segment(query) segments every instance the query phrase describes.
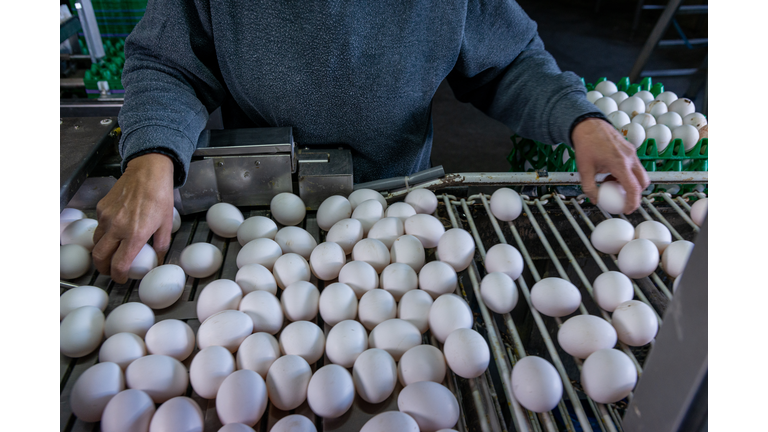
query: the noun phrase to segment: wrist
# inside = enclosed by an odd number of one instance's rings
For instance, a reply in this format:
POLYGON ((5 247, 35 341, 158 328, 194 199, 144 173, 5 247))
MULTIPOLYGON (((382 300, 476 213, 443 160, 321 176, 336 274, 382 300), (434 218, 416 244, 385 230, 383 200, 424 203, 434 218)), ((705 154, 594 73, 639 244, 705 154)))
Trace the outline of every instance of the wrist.
POLYGON ((585 117, 578 119, 574 123, 571 134, 571 141, 575 149, 578 142, 585 140, 589 140, 588 137, 597 131, 609 126, 612 130, 613 125, 601 115, 594 117, 585 117))
POLYGON ((145 172, 169 174, 172 178, 174 171, 174 163, 171 157, 160 153, 146 153, 130 160, 126 166, 125 172, 145 172))

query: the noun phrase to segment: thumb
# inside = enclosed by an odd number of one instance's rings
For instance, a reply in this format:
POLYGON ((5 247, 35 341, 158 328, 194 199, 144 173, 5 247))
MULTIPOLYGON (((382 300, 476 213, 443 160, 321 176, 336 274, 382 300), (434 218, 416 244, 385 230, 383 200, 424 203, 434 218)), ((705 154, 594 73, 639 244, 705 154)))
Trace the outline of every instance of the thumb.
POLYGON ((165 221, 154 234, 152 245, 158 257, 158 265, 162 265, 164 262, 165 256, 170 247, 172 227, 172 222, 165 221))

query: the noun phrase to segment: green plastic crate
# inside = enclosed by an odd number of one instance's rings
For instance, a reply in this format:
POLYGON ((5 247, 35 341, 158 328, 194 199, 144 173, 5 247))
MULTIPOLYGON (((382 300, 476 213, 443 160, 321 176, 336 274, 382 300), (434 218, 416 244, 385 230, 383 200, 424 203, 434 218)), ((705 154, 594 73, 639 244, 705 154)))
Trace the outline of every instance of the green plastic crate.
POLYGON ((90 69, 85 72, 84 78, 84 82, 88 98, 99 98, 102 94, 102 89, 105 89, 107 94, 114 95, 121 95, 125 92, 121 81, 124 63, 125 63, 124 44, 124 40, 118 40, 117 44, 109 40, 103 43, 105 54, 104 59, 97 64, 92 64, 90 69))

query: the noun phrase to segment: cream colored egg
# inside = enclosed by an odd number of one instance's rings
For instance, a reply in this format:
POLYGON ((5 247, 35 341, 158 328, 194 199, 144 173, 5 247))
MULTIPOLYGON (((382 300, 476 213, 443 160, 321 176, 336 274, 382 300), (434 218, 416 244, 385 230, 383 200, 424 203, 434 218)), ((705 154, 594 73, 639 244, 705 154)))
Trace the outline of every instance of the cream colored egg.
POLYGON ((621 129, 625 125, 630 124, 631 120, 629 115, 623 111, 617 110, 607 115, 606 117, 612 124, 616 129, 621 129))
POLYGON ((312 374, 310 366, 304 358, 296 355, 285 355, 275 360, 270 367, 266 377, 267 394, 271 403, 278 409, 285 411, 289 411, 297 408, 306 400, 307 390, 312 374))
POLYGON ((595 90, 598 91, 604 95, 612 95, 618 91, 616 84, 609 80, 605 80, 600 82, 595 85, 595 90))
POLYGON ((625 137, 635 148, 639 148, 645 140, 646 134, 645 130, 640 124, 636 123, 629 123, 621 127, 620 131, 621 135, 625 137))
POLYGON ((672 139, 682 139, 685 150, 688 151, 695 147, 699 140, 699 133, 695 126, 689 125, 684 125, 680 126, 672 130, 672 139))
POLYGON ((632 118, 631 122, 634 123, 639 124, 646 130, 652 126, 656 125, 656 121, 655 117, 651 114, 647 113, 642 113, 632 118))
POLYGON ((85 247, 89 252, 94 248, 93 236, 98 224, 96 220, 88 218, 73 220, 61 233, 60 238, 60 245, 66 245, 75 244, 85 247))
POLYGON ((471 328, 474 322, 474 318, 471 309, 465 300, 455 294, 443 294, 435 300, 429 312, 429 324, 430 330, 433 335, 440 343, 444 343, 449 334, 455 330, 461 328, 471 328))
POLYGON ((657 150, 659 153, 663 152, 668 146, 672 138, 672 134, 670 128, 664 124, 657 124, 654 126, 652 126, 646 130, 646 139, 654 139, 656 144, 657 150))
POLYGON ((654 99, 662 101, 666 104, 668 105, 678 99, 678 97, 674 92, 668 91, 666 91, 661 93, 654 99))
POLYGON ((280 299, 284 315, 289 321, 309 321, 314 319, 317 315, 319 308, 319 291, 315 285, 306 281, 297 281, 286 287, 283 292, 280 299))
POLYGON ((428 214, 417 214, 407 219, 404 223, 405 233, 413 236, 420 240, 424 248, 432 248, 436 247, 440 239, 445 232, 442 222, 433 216, 428 214))
POLYGON ((274 221, 264 216, 252 216, 245 220, 240 226, 237 231, 237 238, 240 245, 243 246, 249 242, 258 238, 263 238, 274 239, 276 234, 277 234, 278 228, 274 221))
POLYGON ((658 249, 660 254, 666 249, 671 242, 672 237, 668 228, 661 223, 656 221, 645 221, 635 226, 634 239, 642 238, 647 239, 654 243, 658 249))
POLYGON ((154 309, 162 309, 170 306, 180 299, 184 289, 186 281, 186 275, 181 267, 173 264, 166 264, 154 268, 147 273, 142 279, 139 285, 139 297, 141 302, 154 309))
POLYGON ((173 397, 182 395, 186 391, 189 381, 187 370, 182 363, 171 357, 163 355, 148 355, 133 361, 126 369, 125 373, 126 387, 141 390, 148 394, 155 403, 162 403, 173 397))
POLYGON ((229 375, 222 383, 216 398, 216 410, 221 424, 240 423, 253 427, 261 418, 265 412, 268 400, 266 385, 263 378, 258 374, 249 370, 238 370, 229 375))
POLYGON ((453 267, 456 272, 465 270, 469 266, 473 259, 475 254, 475 242, 471 235, 463 229, 457 228, 447 230, 438 241, 437 252, 440 260, 447 263, 453 267))
POLYGON ((77 278, 84 275, 91 268, 91 256, 89 251, 85 248, 76 244, 70 244, 68 245, 60 246, 60 278, 69 280, 77 278))
POLYGON ((651 307, 644 303, 636 300, 632 300, 619 304, 614 311, 612 317, 612 324, 618 335, 619 340, 630 346, 642 346, 651 342, 656 336, 658 329, 658 321, 651 307))
POLYGON ((634 294, 632 282, 627 276, 622 273, 614 271, 608 271, 598 276, 593 283, 593 292, 595 300, 602 309, 612 313, 618 305, 627 301, 632 300, 634 294))
POLYGON ((597 99, 594 103, 597 108, 605 115, 608 115, 618 110, 618 105, 615 100, 609 97, 602 97, 604 98, 597 99))
POLYGON ((696 225, 700 226, 703 224, 707 214, 708 208, 708 198, 700 198, 691 205, 690 216, 692 220, 696 225))
POLYGON ((659 100, 655 100, 647 104, 646 109, 646 113, 650 114, 656 119, 668 112, 668 105, 663 101, 659 100))
POLYGON ((353 211, 351 217, 360 221, 363 228, 363 235, 367 236, 369 231, 375 223, 382 219, 384 212, 384 208, 381 203, 381 202, 375 199, 371 199, 358 204, 353 211))
POLYGON ((338 365, 333 364, 326 365, 316 371, 310 381, 307 392, 307 399, 310 409, 317 415, 324 418, 331 419, 339 417, 348 411, 354 401, 355 389, 353 380, 351 374, 344 368, 338 365))
POLYGON ((203 432, 203 415, 202 411, 196 402, 192 399, 187 397, 180 396, 168 400, 161 405, 153 416, 149 428, 149 432, 163 432, 171 430, 198 431, 203 432))
POLYGON ((522 273, 524 265, 522 256, 518 250, 512 246, 507 244, 497 244, 488 249, 485 259, 485 268, 488 273, 497 272, 502 272, 506 274, 514 280, 518 279, 522 273))
POLYGON ((669 105, 669 112, 675 112, 680 115, 681 118, 696 111, 693 101, 687 98, 678 98, 669 105))
POLYGON ((587 92, 587 100, 591 103, 593 103, 600 98, 602 98, 604 95, 598 91, 594 90, 592 91, 587 92))
POLYGON ((627 98, 618 105, 618 109, 628 114, 631 120, 631 118, 640 113, 645 113, 646 105, 642 98, 635 96, 627 98))
POLYGON ((103 342, 99 350, 99 362, 109 362, 117 364, 123 371, 135 360, 147 354, 147 349, 144 341, 138 336, 132 333, 122 332, 113 335, 103 342))
MULTIPOLYGON (((297 414, 293 414, 285 417, 278 421, 270 430, 270 432, 317 432, 315 425, 305 416, 297 414)), ((233 432, 237 431, 229 431, 233 432)))
POLYGON ((540 413, 549 411, 555 408, 562 397, 563 387, 559 374, 553 365, 543 358, 535 356, 526 356, 518 361, 514 366, 511 374, 510 381, 513 395, 523 407, 531 411, 540 413))
POLYGON ((626 191, 621 185, 621 184, 615 181, 607 181, 602 183, 598 189, 598 198, 597 205, 605 211, 612 214, 619 214, 623 213, 626 201, 626 191))
POLYGON ((630 241, 634 239, 635 231, 634 227, 628 221, 618 218, 612 218, 600 222, 592 233, 590 239, 593 246, 598 251, 608 254, 616 254, 620 252, 621 248, 630 241))
POLYGON ((299 281, 309 281, 311 276, 311 271, 308 262, 300 255, 293 253, 288 253, 276 259, 273 269, 273 275, 278 286, 283 289, 292 284, 299 281))
POLYGON ((662 124, 666 126, 671 130, 673 130, 678 127, 682 125, 682 117, 678 113, 673 111, 668 112, 661 115, 657 116, 656 121, 657 119, 657 124, 662 124))
POLYGON ((99 427, 102 432, 125 432, 148 431, 151 420, 156 411, 155 404, 150 396, 146 393, 140 390, 132 389, 126 389, 117 394, 109 401, 104 409, 99 427))
POLYGON ((408 350, 403 354, 398 363, 398 378, 400 382, 404 387, 413 383, 421 381, 432 381, 438 383, 442 383, 445 378, 447 367, 445 358, 442 352, 437 348, 431 345, 424 344, 413 347, 408 350))
POLYGON ((375 404, 382 402, 388 398, 394 390, 397 380, 397 370, 395 361, 389 353, 381 349, 371 348, 359 355, 354 364, 352 373, 354 385, 358 395, 368 403, 375 404))
POLYGON ((386 432, 390 431, 413 432, 419 432, 420 430, 418 425, 414 419, 409 415, 398 411, 387 411, 376 415, 366 422, 360 430, 360 432, 386 432))
POLYGON ((225 310, 212 315, 201 324, 198 330, 197 336, 199 349, 202 350, 210 346, 217 345, 222 346, 232 353, 236 352, 243 340, 248 336, 253 333, 253 323, 249 316, 243 312, 235 310, 225 310))
POLYGON ((391 293, 395 300, 399 302, 403 295, 409 291, 418 288, 418 278, 417 274, 411 267, 406 264, 400 263, 394 263, 388 265, 382 272, 380 278, 381 288, 391 293))
POLYGON ((352 251, 352 259, 356 261, 362 261, 369 264, 380 274, 386 266, 390 264, 390 252, 387 248, 381 241, 373 239, 362 239, 354 247, 352 251))
POLYGON ((397 306, 394 297, 388 292, 382 289, 374 289, 367 292, 360 298, 358 306, 358 319, 364 325, 366 329, 371 330, 379 324, 389 319, 395 318, 397 314, 397 306))
POLYGON ((269 334, 276 334, 282 327, 284 320, 283 310, 280 302, 274 294, 266 291, 255 291, 245 295, 238 306, 238 310, 247 314, 253 323, 253 332, 265 332, 269 334))
POLYGON ((511 221, 517 219, 522 212, 522 199, 516 191, 508 188, 498 188, 491 196, 491 201, 490 206, 492 214, 498 219, 504 221, 511 221))
POLYGON ((211 282, 203 288, 199 295, 196 303, 197 317, 200 322, 204 322, 209 317, 214 314, 224 310, 236 310, 243 296, 239 285, 233 281, 225 279, 220 279, 211 282))
POLYGON ((407 321, 401 319, 393 318, 384 321, 374 327, 371 331, 368 340, 369 347, 381 349, 390 354, 395 361, 399 361, 404 352, 413 347, 421 344, 422 340, 421 333, 414 325, 407 321))
POLYGON ((82 357, 94 351, 102 341, 105 323, 104 316, 101 310, 94 306, 83 306, 71 312, 61 321, 60 328, 60 353, 68 357, 75 358, 82 357))
POLYGON ((301 357, 310 364, 316 363, 323 355, 325 344, 325 337, 321 329, 314 323, 307 321, 296 321, 286 326, 280 334, 279 341, 281 352, 286 355, 297 355, 301 357))
POLYGON ((183 361, 191 355, 195 345, 195 336, 191 327, 185 322, 175 319, 166 319, 155 324, 148 330, 145 337, 146 347, 149 354, 155 354, 166 355, 176 359, 176 360, 183 361))
POLYGON ((383 196, 378 192, 371 189, 359 189, 354 191, 349 195, 348 199, 351 205, 352 211, 354 211, 358 205, 367 200, 374 199, 378 201, 382 204, 382 207, 385 211, 387 208, 387 203, 383 196))
POLYGON ((206 221, 210 230, 220 237, 227 238, 233 238, 237 237, 237 233, 239 228, 244 221, 244 217, 241 211, 232 204, 221 202, 210 207, 206 213, 206 221))
POLYGON ((542 314, 552 317, 562 317, 571 314, 577 310, 581 302, 581 295, 579 290, 570 282, 564 279, 552 277, 542 279, 531 287, 530 297, 533 307, 542 314))
POLYGON ((258 238, 247 243, 238 253, 236 261, 238 269, 250 264, 260 264, 272 272, 275 261, 282 256, 283 252, 279 244, 272 239, 264 238, 258 238))
POLYGON ((242 266, 237 272, 235 277, 235 281, 240 287, 244 295, 254 291, 265 291, 275 295, 277 294, 277 284, 271 271, 262 265, 254 263, 242 266))
POLYGON ((145 243, 131 264, 128 270, 128 278, 137 280, 141 279, 151 270, 158 266, 158 257, 153 247, 145 243))
POLYGON ((176 232, 180 229, 181 225, 181 217, 177 209, 174 206, 173 210, 172 229, 172 233, 176 232))
POLYGON ((623 91, 618 91, 608 96, 615 100, 618 105, 629 97, 627 93, 623 91))
POLYGON ((104 410, 109 401, 116 395, 125 389, 125 382, 123 372, 117 364, 110 362, 100 362, 90 367, 80 375, 72 388, 69 398, 69 403, 73 413, 81 422, 96 422, 100 421, 104 410))
POLYGON ((346 254, 352 253, 353 248, 363 237, 363 225, 358 219, 343 219, 334 224, 328 232, 326 236, 326 241, 336 243, 340 245, 346 254))
POLYGON ((324 242, 314 248, 309 258, 310 269, 315 276, 321 280, 328 281, 337 278, 341 269, 346 263, 346 255, 343 249, 338 244, 331 242, 324 242))
POLYGON ((634 388, 637 381, 637 372, 632 362, 626 354, 615 349, 606 349, 596 351, 585 360, 581 373, 581 384, 588 396, 597 403, 615 403, 627 397, 634 388))
POLYGON ((351 204, 347 198, 339 195, 335 195, 327 198, 322 202, 318 208, 316 216, 318 225, 322 230, 328 231, 334 224, 343 219, 351 218, 352 210, 351 204))
POLYGON ((379 276, 373 266, 363 261, 350 261, 342 267, 338 277, 339 282, 346 284, 352 288, 357 298, 361 298, 365 293, 378 287, 379 283, 379 276))
POLYGON ((185 273, 195 278, 205 278, 214 274, 220 269, 223 262, 223 256, 221 250, 211 244, 201 242, 191 244, 182 251, 180 258, 180 265, 185 273))
POLYGON ((398 304, 397 311, 397 317, 413 324, 423 335, 429 328, 429 323, 428 319, 429 311, 433 303, 432 297, 425 291, 417 289, 406 292, 401 298, 398 304))
POLYGON ((415 215, 416 211, 410 204, 403 202, 396 202, 388 207, 385 213, 385 217, 394 217, 400 219, 402 223, 409 217, 415 215))
POLYGON ((494 272, 486 275, 482 280, 480 286, 481 296, 485 305, 494 312, 501 314, 505 314, 511 312, 517 304, 519 296, 517 288, 513 280, 507 274, 500 272, 494 272))
POLYGON ((618 266, 620 271, 632 279, 640 279, 651 275, 655 270, 659 263, 659 255, 658 250, 655 244, 649 240, 645 239, 636 239, 627 243, 618 254, 618 266))
POLYGON ((617 334, 613 327, 610 323, 600 317, 589 315, 577 315, 566 320, 558 331, 557 335, 558 343, 563 350, 574 357, 584 359, 597 350, 613 348, 617 342, 617 334))
POLYGON ((153 310, 141 302, 131 302, 120 305, 109 313, 104 324, 104 335, 108 338, 116 333, 125 332, 130 332, 136 334, 143 339, 149 329, 155 322, 155 316, 153 310))
POLYGON ((467 379, 475 378, 480 376, 487 370, 490 360, 490 351, 487 343, 483 337, 477 332, 471 329, 465 328, 459 328, 449 334, 444 343, 443 350, 447 364, 452 371, 457 375, 467 379))
POLYGON ((428 293, 434 299, 444 294, 452 293, 456 290, 458 279, 456 272, 450 265, 441 261, 433 261, 423 266, 419 274, 419 288, 428 293))
POLYGON ((417 272, 420 272, 425 263, 426 257, 424 247, 419 239, 411 235, 404 235, 399 237, 395 240, 390 248, 390 259, 391 263, 403 263, 408 265, 417 272))
POLYGON ((86 285, 70 289, 60 296, 60 320, 62 320, 72 311, 83 306, 94 306, 98 308, 103 312, 107 306, 108 300, 108 296, 104 289, 93 286, 86 285))
POLYGON ((694 247, 692 242, 685 240, 679 240, 670 244, 664 252, 661 259, 662 267, 666 274, 673 278, 675 278, 682 274, 694 247))
POLYGON ((317 245, 317 242, 314 237, 305 230, 301 228, 293 226, 288 226, 279 230, 275 236, 275 241, 280 247, 283 254, 294 253, 301 255, 305 260, 309 260, 312 252, 317 245))
POLYGON ((235 371, 235 362, 232 354, 225 347, 214 345, 201 350, 194 356, 190 365, 189 373, 189 377, 191 385, 196 394, 205 399, 215 399, 221 385, 226 377, 227 377, 235 371))
POLYGON ((391 248, 395 240, 404 234, 404 228, 403 221, 396 217, 386 217, 379 220, 372 226, 367 235, 367 238, 375 239, 380 241, 389 249, 391 248))
POLYGON ((297 225, 302 222, 306 214, 306 206, 302 199, 298 196, 288 192, 284 192, 273 197, 270 203, 270 210, 275 220, 281 224, 287 226, 297 225))
POLYGON ((331 362, 346 368, 352 367, 355 361, 360 354, 368 349, 368 336, 364 327, 358 321, 350 320, 346 320, 338 323, 330 330, 327 337, 325 351, 326 355, 331 362))
POLYGON ((278 341, 273 335, 265 332, 258 332, 247 337, 241 344, 236 354, 236 365, 238 370, 245 369, 255 371, 266 380, 267 374, 274 361, 281 357, 281 354, 278 341))
POLYGON ((343 283, 334 283, 325 287, 319 297, 319 311, 324 323, 332 327, 342 321, 349 320, 354 320, 357 315, 358 300, 353 289, 349 286, 343 283))
POLYGON ((683 125, 690 125, 694 126, 698 130, 699 130, 708 124, 706 117, 701 113, 696 112, 685 115, 683 118, 683 125))
POLYGON ((419 189, 415 189, 409 192, 406 196, 404 202, 410 205, 415 210, 417 214, 433 214, 437 208, 438 202, 436 196, 431 190, 421 188, 419 189))
POLYGON ((400 393, 398 397, 398 409, 402 412, 409 415, 415 419, 421 431, 435 431, 440 429, 453 427, 458 421, 460 412, 458 402, 452 392, 440 384, 430 381, 421 381, 407 385, 400 393))

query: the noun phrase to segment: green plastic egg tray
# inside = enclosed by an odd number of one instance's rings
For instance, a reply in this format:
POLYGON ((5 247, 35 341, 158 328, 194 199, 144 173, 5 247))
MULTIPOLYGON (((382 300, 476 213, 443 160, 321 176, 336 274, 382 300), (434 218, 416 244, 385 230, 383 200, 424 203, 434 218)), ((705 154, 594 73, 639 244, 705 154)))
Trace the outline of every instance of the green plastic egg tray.
POLYGON ((92 64, 90 68, 84 73, 84 82, 88 98, 99 98, 102 94, 102 89, 99 85, 99 82, 105 82, 108 87, 107 93, 113 95, 120 95, 124 94, 124 90, 121 79, 125 61, 124 46, 124 39, 110 39, 103 43, 105 56, 98 64, 92 64))

